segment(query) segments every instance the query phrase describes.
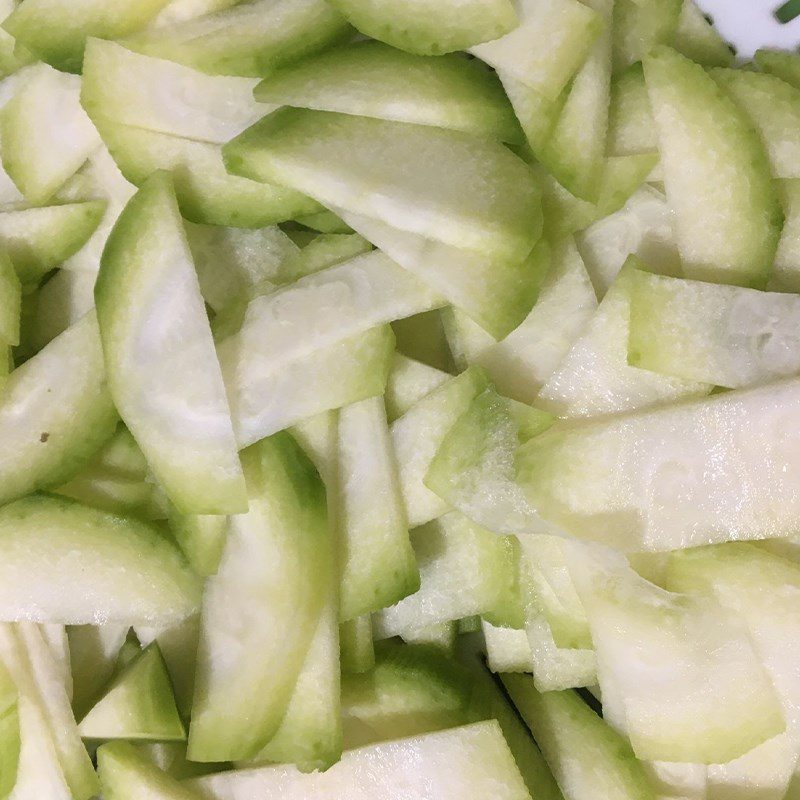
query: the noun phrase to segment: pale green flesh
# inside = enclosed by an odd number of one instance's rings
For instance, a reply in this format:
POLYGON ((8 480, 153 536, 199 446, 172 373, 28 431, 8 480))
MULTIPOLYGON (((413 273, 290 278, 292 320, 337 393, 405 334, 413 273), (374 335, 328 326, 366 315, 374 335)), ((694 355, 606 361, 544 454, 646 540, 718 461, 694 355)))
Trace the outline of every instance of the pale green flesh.
POLYGON ((0 633, 0 658, 4 662, 20 692, 20 698, 36 707, 37 712, 46 718, 49 735, 39 744, 52 746, 58 760, 63 778, 75 800, 87 800, 95 794, 98 788, 97 779, 88 755, 81 741, 58 666, 38 627, 29 623, 22 623, 17 626, 3 624, 0 633))
POLYGON ((641 764, 637 760, 624 738, 609 726, 575 693, 569 690, 542 694, 537 691, 530 676, 503 675, 503 683, 532 732, 565 796, 577 800, 586 800, 599 796, 621 800, 650 800, 654 795, 641 764))
POLYGON ((373 619, 381 639, 402 633, 406 629, 456 620, 475 614, 480 614, 494 610, 500 604, 506 585, 512 582, 514 565, 510 551, 503 539, 475 525, 454 512, 412 532, 412 539, 420 571, 420 590, 394 605, 381 611, 373 619))
POLYGON ((84 61, 81 85, 81 102, 90 117, 104 116, 124 125, 220 145, 231 139, 273 109, 256 102, 252 95, 256 79, 209 75, 170 61, 138 54, 112 42, 92 38, 88 44, 84 61))
POLYGON ((409 526, 413 528, 438 517, 449 510, 449 505, 425 486, 424 481, 428 469, 447 431, 466 410, 474 397, 487 386, 489 380, 481 370, 473 368, 448 381, 422 399, 392 424, 391 431, 409 526))
POLYGON ((341 409, 339 416, 339 453, 338 524, 340 529, 339 560, 341 575, 340 600, 340 618, 348 620, 393 604, 419 588, 418 572, 408 533, 408 526, 382 398, 371 398, 341 409))
POLYGON ((685 379, 697 379, 732 388, 764 383, 800 372, 800 362, 795 358, 797 330, 800 322, 800 299, 796 295, 765 292, 737 287, 708 284, 635 272, 631 274, 631 322, 628 346, 628 360, 642 368, 685 379))
POLYGON ((0 534, 5 550, 0 604, 5 618, 71 624, 124 622, 130 624, 167 624, 179 621, 197 609, 199 600, 199 581, 189 570, 179 553, 157 529, 141 521, 106 514, 65 498, 35 494, 4 506, 0 518, 0 534), (78 581, 81 585, 81 593, 73 591, 78 581), (147 576, 145 585, 139 576, 147 576))
POLYGON ((328 768, 341 758, 343 742, 343 730, 340 670, 338 613, 335 604, 335 592, 331 592, 322 611, 280 726, 270 741, 254 759, 253 763, 275 762, 296 764, 305 771, 328 768))
POLYGON ((334 44, 352 32, 342 16, 323 0, 261 0, 251 3, 236 4, 213 13, 146 30, 127 38, 125 45, 139 52, 184 64, 212 75, 263 77, 282 65, 334 44))
POLYGON ((376 643, 374 669, 368 674, 346 676, 342 686, 343 713, 346 750, 374 742, 385 741, 451 727, 468 722, 469 684, 461 670, 442 652, 428 645, 405 645, 394 642, 376 643))
POLYGON ((797 164, 800 153, 800 140, 797 131, 800 120, 800 90, 776 77, 743 70, 723 69, 713 69, 710 74, 752 121, 761 136, 771 164, 773 176, 777 178, 795 178, 800 176, 797 164))
POLYGON ((95 291, 99 324, 111 394, 120 413, 145 454, 158 480, 176 507, 183 513, 212 514, 235 513, 246 508, 245 489, 223 382, 194 267, 168 174, 156 172, 127 205, 107 242, 95 291), (156 315, 162 318, 159 326, 151 324, 156 315), (163 297, 171 299, 165 308, 163 297))
POLYGON ((666 592, 635 575, 619 556, 571 547, 570 572, 587 613, 598 664, 598 680, 603 696, 605 717, 611 725, 629 736, 634 751, 640 759, 710 763, 728 762, 783 731, 786 725, 780 701, 741 621, 713 600, 666 592), (647 659, 632 658, 633 653, 646 649, 652 656, 647 659))
MULTIPOLYGON (((259 101, 275 105, 288 105, 455 129, 517 143, 521 137, 511 109, 499 83, 480 63, 455 55, 432 59, 403 53, 377 42, 362 42, 318 55, 277 72, 259 84, 254 94, 259 101)), ((269 110, 268 106, 263 109, 262 115, 269 110)))
POLYGON ((402 50, 423 55, 437 55, 463 49, 477 43, 498 38, 515 27, 517 20, 512 0, 469 0, 462 2, 455 0, 444 0, 433 7, 422 0, 334 0, 332 5, 340 10, 359 31, 402 50))
POLYGON ((319 210, 319 205, 298 192, 271 184, 252 181, 228 173, 224 166, 220 147, 214 144, 124 125, 98 114, 93 121, 118 167, 127 180, 139 185, 156 169, 172 170, 182 214, 192 222, 250 228, 260 227, 319 210))
POLYGON ((0 473, 3 477, 0 499, 6 502, 36 489, 52 488, 72 477, 113 433, 118 419, 107 389, 96 319, 91 313, 58 337, 42 351, 13 372, 5 382, 0 405, 0 473))
POLYGON ((499 144, 456 131, 304 109, 281 109, 255 125, 223 148, 229 170, 259 180, 270 180, 294 187, 329 207, 338 207, 355 214, 370 216, 399 229, 495 257, 522 260, 527 256, 538 235, 534 226, 539 202, 538 187, 526 165, 499 144), (406 163, 415 163, 415 169, 407 170, 406 163))
POLYGON ((658 133, 667 197, 675 212, 677 240, 686 276, 711 281, 763 286, 774 255, 780 230, 781 213, 776 194, 770 180, 770 166, 760 139, 749 120, 702 69, 669 48, 660 48, 644 61, 645 78, 658 133), (706 158, 709 151, 715 152, 715 159, 706 158))
POLYGON ((43 204, 78 170, 96 147, 100 144, 97 133, 79 102, 80 81, 78 77, 58 72, 45 64, 39 64, 26 69, 12 98, 4 105, 0 114, 0 138, 3 166, 27 201, 34 204, 43 204))
POLYGON ((529 500, 542 516, 563 525, 575 533, 626 549, 663 551, 711 542, 788 536, 795 530, 799 511, 794 502, 795 454, 794 426, 789 422, 800 399, 800 387, 794 379, 752 389, 742 390, 656 409, 569 426, 558 424, 521 448, 519 478, 526 488, 529 500), (599 464, 615 463, 612 473, 600 468, 599 464), (688 452, 684 444, 689 439, 697 445, 688 452))
POLYGON ((369 746, 347 752, 339 763, 326 772, 304 775, 292 767, 281 766, 230 772, 199 779, 187 785, 197 788, 202 797, 214 800, 236 800, 270 792, 290 800, 424 800, 431 797, 453 800, 467 796, 490 796, 498 800, 527 800, 529 795, 496 721, 491 721, 369 746))
POLYGON ((74 203, 36 208, 12 208, 0 211, 0 243, 7 252, 22 283, 35 283, 52 268, 58 266, 80 250, 98 226, 105 210, 105 203, 101 201, 90 201, 83 203, 74 203))
POLYGON ((593 316, 588 322, 581 337, 577 340, 539 393, 538 402, 561 417, 590 417, 664 404, 685 398, 702 396, 710 391, 714 382, 704 383, 665 376, 629 365, 628 346, 631 314, 631 273, 638 262, 632 261, 622 270, 608 290, 593 316))
POLYGON ((521 0, 516 3, 521 23, 505 36, 471 48, 472 53, 500 71, 504 72, 553 101, 583 62, 594 39, 601 33, 602 21, 592 9, 574 0, 521 0))
POLYGON ((527 501, 521 489, 515 482, 514 457, 520 442, 545 430, 552 422, 552 417, 546 413, 501 397, 490 386, 477 396, 446 434, 424 478, 425 486, 463 514, 492 531, 505 534, 546 529, 546 525, 527 501))
POLYGON ((330 581, 331 556, 325 544, 328 534, 324 486, 312 464, 286 432, 258 443, 243 454, 250 506, 248 513, 233 516, 223 557, 216 575, 210 579, 205 590, 192 719, 189 731, 189 757, 200 762, 252 758, 278 730, 313 635, 330 581))

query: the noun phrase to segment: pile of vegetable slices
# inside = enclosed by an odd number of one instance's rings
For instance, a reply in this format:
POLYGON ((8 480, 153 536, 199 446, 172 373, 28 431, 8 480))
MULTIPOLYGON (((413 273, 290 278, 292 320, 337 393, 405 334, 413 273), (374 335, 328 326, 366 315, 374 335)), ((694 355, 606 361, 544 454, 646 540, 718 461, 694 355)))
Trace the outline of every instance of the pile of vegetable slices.
POLYGON ((743 64, 688 0, 0 0, 0 555, 0 798, 12 800, 630 800, 782 800, 800 793, 800 54, 763 51, 743 64))

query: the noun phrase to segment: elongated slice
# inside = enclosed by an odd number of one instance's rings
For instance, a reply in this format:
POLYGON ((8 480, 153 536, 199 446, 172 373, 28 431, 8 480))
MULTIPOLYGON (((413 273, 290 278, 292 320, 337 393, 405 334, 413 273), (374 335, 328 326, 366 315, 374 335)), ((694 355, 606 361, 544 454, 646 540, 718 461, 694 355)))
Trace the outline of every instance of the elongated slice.
POLYGON ((12 632, 12 626, 3 625, 3 655, 18 687, 23 687, 28 680, 31 700, 35 695, 36 701, 47 716, 54 746, 66 781, 75 800, 87 800, 97 794, 98 782, 91 761, 81 739, 63 680, 63 674, 38 626, 31 623, 20 623, 12 632), (17 646, 12 645, 9 641, 10 636, 16 636, 17 646), (29 677, 22 677, 23 670, 30 670, 29 677))
POLYGON ((234 173, 291 186, 330 207, 369 216, 394 227, 448 244, 499 258, 524 260, 538 237, 536 223, 539 207, 539 191, 530 169, 502 145, 461 132, 355 116, 298 109, 282 109, 265 118, 223 148, 227 166, 234 173))
POLYGON ((3 107, 0 113, 0 138, 3 167, 28 201, 34 204, 43 204, 80 168, 92 152, 100 143, 97 132, 79 103, 80 79, 76 76, 60 73, 43 63, 27 68, 12 97, 3 107))
POLYGON ((81 169, 62 189, 58 196, 81 202, 101 200, 105 202, 105 211, 99 223, 92 234, 83 246, 63 262, 62 268, 72 271, 80 270, 96 275, 98 271, 103 248, 115 221, 130 198, 136 192, 136 187, 124 178, 107 148, 102 145, 94 151, 81 169), (73 193, 68 195, 67 188, 73 193))
MULTIPOLYGON (((32 676, 32 665, 13 625, 1 624, 0 629, 0 660, 6 673, 14 683, 17 693, 18 740, 11 739, 10 746, 18 752, 15 768, 15 778, 12 797, 31 798, 44 796, 59 800, 75 800, 61 764, 45 706, 32 676)), ((85 800, 87 795, 80 795, 85 800)))
POLYGON ((772 276, 766 288, 775 291, 783 291, 796 292, 800 289, 800 271, 798 267, 798 258, 800 254, 800 178, 776 182, 781 199, 785 217, 784 225, 775 258, 772 276))
POLYGON ((393 604, 419 589, 419 575, 414 554, 408 534, 408 526, 383 400, 377 396, 343 408, 339 412, 338 448, 339 458, 338 508, 340 587, 340 619, 349 620, 393 604))
POLYGON ((380 741, 385 741, 465 724, 469 721, 470 685, 469 676, 455 663, 436 648, 422 645, 406 645, 389 641, 377 643, 375 666, 371 673, 344 677, 342 688, 346 749, 380 741))
POLYGON ((704 380, 710 383, 731 388, 763 383, 800 372, 800 361, 797 357, 800 316, 800 299, 795 295, 760 291, 664 277, 638 271, 630 273, 631 321, 629 335, 629 361, 640 367, 687 380, 704 380))
POLYGON ((251 78, 208 75, 186 66, 162 59, 135 53, 116 43, 99 39, 90 39, 85 52, 81 90, 81 103, 91 118, 101 115, 122 124, 210 143, 222 144, 240 133, 270 110, 255 101, 252 94, 257 81, 251 78))
POLYGON ((115 741, 103 745, 97 750, 98 771, 103 793, 114 800, 132 800, 149 796, 161 800, 198 800, 198 794, 158 767, 137 747, 125 741, 115 741))
MULTIPOLYGON (((367 366, 349 358, 349 354, 369 344, 382 356, 381 344, 387 339, 374 327, 443 304, 438 296, 381 253, 376 251, 301 279, 285 288, 253 299, 247 307, 241 329, 219 345, 219 357, 229 394, 237 438, 241 444, 247 444, 273 432, 305 416, 381 393, 387 371, 368 373, 358 368, 367 366), (320 363, 324 351, 339 352, 338 358, 347 357, 349 370, 355 375, 372 376, 381 388, 377 391, 369 391, 343 403, 335 398, 312 394, 304 395, 304 403, 333 403, 305 414, 264 391, 264 383, 287 380, 313 358, 320 363)), ((348 389, 343 381, 339 387, 339 394, 348 389)), ((319 373, 316 380, 324 381, 324 373, 319 373)))
POLYGON ((795 53, 769 49, 761 49, 756 52, 753 60, 757 67, 763 72, 774 75, 796 88, 800 88, 800 57, 795 53))
POLYGON ((641 63, 636 63, 613 78, 611 83, 609 112, 608 151, 611 155, 625 155, 658 151, 658 141, 641 63))
POLYGON ((339 629, 340 659, 342 675, 368 673, 375 665, 375 653, 373 640, 372 621, 370 615, 365 615, 340 624, 339 629))
POLYGON ((593 0, 586 4, 595 11, 603 22, 603 31, 593 44, 586 60, 573 79, 563 106, 546 144, 537 151, 537 156, 562 185, 577 197, 593 202, 599 199, 600 179, 604 168, 608 127, 612 57, 611 17, 614 5, 612 0, 593 0))
POLYGON ((101 200, 33 208, 12 208, 0 211, 0 245, 7 252, 22 283, 28 284, 35 283, 50 270, 60 265, 79 250, 87 241, 97 227, 105 211, 105 203, 101 200))
POLYGON ((338 611, 336 602, 337 586, 333 575, 328 575, 329 591, 284 716, 276 733, 251 763, 294 763, 304 772, 327 769, 341 757, 343 742, 343 726, 338 611))
POLYGON ((467 669, 472 687, 471 713, 475 719, 497 719, 504 737, 531 795, 546 800, 563 800, 562 795, 540 751, 533 741, 529 730, 510 703, 506 694, 497 680, 492 677, 485 664, 470 641, 462 638, 458 654, 459 663, 467 669))
POLYGON ((520 0, 516 3, 520 24, 504 36, 470 48, 470 52, 497 69, 512 76, 550 100, 555 100, 583 62, 594 39, 601 33, 602 21, 591 8, 575 0, 520 0))
POLYGON ((749 118, 761 137, 770 160, 773 176, 777 178, 798 178, 800 174, 797 163, 800 158, 800 135, 796 132, 800 121, 800 90, 773 75, 764 74, 753 71, 717 68, 711 71, 712 76, 749 118))
POLYGON ((449 505, 429 489, 424 482, 429 466, 448 430, 467 409, 472 401, 488 384, 488 378, 482 370, 473 368, 451 379, 426 396, 392 424, 391 430, 409 525, 413 528, 444 514, 449 510, 449 505))
POLYGON ((128 38, 124 44, 139 52, 187 65, 209 74, 254 77, 263 77, 282 65, 332 45, 351 34, 352 29, 335 9, 323 0, 259 0, 249 3, 239 4, 213 13, 155 28, 150 28, 128 38))
POLYGON ((546 525, 527 501, 521 488, 515 481, 515 457, 519 444, 546 429, 552 422, 552 415, 499 396, 490 385, 476 396, 443 438, 424 478, 425 485, 450 505, 477 523, 497 533, 507 534, 546 529, 546 525))
POLYGON ((709 767, 709 784, 736 785, 748 780, 763 782, 777 794, 784 792, 791 776, 795 773, 800 743, 798 716, 800 696, 792 671, 796 609, 800 600, 800 572, 796 564, 748 544, 730 543, 720 546, 704 548, 671 555, 667 575, 667 584, 672 590, 698 592, 713 596, 736 613, 744 622, 781 698, 787 721, 787 733, 768 742, 731 764, 709 767))
POLYGON ((495 39, 509 32, 518 23, 512 0, 469 0, 465 3, 452 0, 445 0, 433 7, 421 0, 333 0, 332 4, 362 33, 410 53, 431 56, 464 49, 475 44, 495 39))
POLYGON ((185 784, 211 800, 229 800, 272 793, 290 800, 387 800, 396 796, 400 784, 405 800, 456 800, 468 796, 492 797, 498 800, 529 800, 529 795, 497 722, 492 720, 470 725, 369 746, 346 752, 340 762, 324 773, 302 774, 292 767, 277 766, 251 770, 238 770, 198 779, 185 784))
POLYGON ((704 383, 660 374, 629 365, 628 344, 631 313, 630 276, 638 262, 632 257, 611 286, 578 340, 540 391, 539 400, 542 405, 562 417, 589 417, 657 405, 683 398, 702 396, 712 390, 714 380, 704 383))
POLYGON ((489 258, 478 252, 455 247, 393 227, 379 220, 337 208, 350 225, 406 269, 438 291, 443 297, 497 336, 503 336, 515 328, 530 310, 535 300, 544 265, 539 257, 540 247, 535 246, 524 261, 489 258))
POLYGON ((80 71, 86 39, 92 36, 111 39, 118 38, 146 25, 170 0, 81 0, 77 3, 66 0, 34 0, 22 9, 21 5, 3 22, 3 27, 22 44, 41 58, 59 69, 76 72, 80 71))
POLYGON ((623 549, 664 551, 713 542, 788 536, 795 530, 800 509, 797 504, 795 435, 790 420, 800 402, 800 381, 792 379, 753 389, 735 391, 677 405, 573 425, 558 424, 521 447, 518 476, 535 508, 546 518, 560 523, 576 534, 615 544, 623 549), (613 471, 601 470, 599 464, 615 464, 613 471))
POLYGON ((144 650, 116 676, 103 695, 81 720, 79 728, 82 737, 92 739, 156 740, 160 741, 185 740, 185 730, 178 714, 168 672, 157 643, 153 643, 144 650))
POLYGON ((412 540, 420 571, 420 590, 374 616, 377 639, 401 634, 407 628, 431 625, 489 612, 497 608, 502 601, 506 587, 514 581, 516 568, 515 552, 505 539, 479 527, 456 511, 412 532, 412 540))
POLYGON ((499 82, 480 62, 452 54, 433 59, 402 52, 375 41, 356 43, 317 55, 278 71, 261 82, 256 89, 254 97, 261 102, 365 116, 454 129, 511 142, 521 141, 519 128, 499 82))
POLYGON ((0 796, 5 797, 9 796, 17 780, 17 775, 20 753, 20 730, 19 693, 5 666, 0 666, 0 777, 0 796))
POLYGON ((336 234, 320 235, 300 250, 276 225, 253 232, 234 228, 223 229, 213 226, 196 226, 190 230, 190 246, 197 252, 192 233, 202 230, 198 245, 205 242, 210 248, 199 258, 195 255, 202 291, 208 303, 211 295, 217 312, 212 323, 212 330, 218 342, 241 330, 248 304, 257 297, 270 294, 281 286, 370 252, 373 246, 358 234, 336 234), (220 270, 220 259, 230 263, 230 270, 220 270))
POLYGON ((362 237, 357 234, 349 232, 347 233, 334 233, 318 235, 298 252, 282 260, 279 273, 279 282, 289 282, 372 251, 372 245, 362 237))
POLYGON ((111 394, 127 425, 142 448, 157 479, 179 511, 184 513, 213 514, 235 513, 246 508, 246 494, 223 383, 197 279, 169 176, 158 172, 134 196, 119 219, 107 243, 95 291, 98 316, 111 394), (186 408, 186 388, 191 387, 191 408, 186 408))
POLYGON ((69 643, 65 625, 54 623, 38 625, 39 633, 50 651, 52 657, 68 698, 71 703, 73 691, 69 647, 69 643))
POLYGON ((748 118, 699 66, 669 48, 661 47, 644 60, 645 77, 658 133, 667 197, 676 215, 677 239, 686 277, 745 285, 764 285, 775 254, 782 220, 780 205, 770 178, 769 162, 759 137, 748 118))
POLYGON ((741 620, 710 598, 668 593, 641 578, 615 556, 596 556, 572 549, 569 568, 586 611, 598 662, 598 678, 603 697, 604 715, 611 725, 627 735, 638 758, 664 761, 723 763, 739 756, 785 729, 786 725, 779 698, 741 620), (648 659, 636 658, 634 653, 648 652, 648 659))
POLYGON ((199 601, 199 581, 189 570, 176 548, 154 527, 138 520, 111 515, 64 498, 35 494, 4 506, 0 512, 0 535, 4 550, 0 599, 0 619, 73 624, 101 624, 117 622, 131 624, 167 624, 179 621, 196 609, 199 601))
POLYGON ((112 435, 118 419, 107 388, 96 318, 89 314, 11 374, 5 382, 0 404, 0 502, 5 502, 35 490, 57 486, 72 477, 112 435))
POLYGON ((240 361, 251 361, 250 369, 276 370, 286 363, 378 325, 443 305, 443 299, 379 251, 374 251, 330 268, 307 276, 275 291, 255 298, 248 305, 240 331, 237 335, 240 361))
POLYGON ((564 795, 571 800, 586 800, 598 796, 623 800, 650 800, 654 795, 644 770, 632 752, 629 743, 606 723, 574 691, 539 693, 530 677, 518 675, 503 675, 502 681, 513 702, 532 732, 564 795))
POLYGON ((271 184, 244 179, 228 173, 225 169, 218 145, 124 125, 98 114, 93 121, 123 175, 134 184, 141 185, 154 170, 163 169, 172 171, 182 214, 192 222, 241 227, 261 227, 319 210, 318 204, 296 191, 271 184))
POLYGON ((207 583, 204 598, 197 672, 189 738, 189 759, 196 761, 218 761, 253 758, 278 730, 312 637, 327 592, 330 558, 327 547, 328 525, 324 485, 314 467, 287 432, 262 440, 243 454, 250 508, 246 514, 233 516, 224 555, 218 571, 207 583))
POLYGON ((235 429, 240 445, 246 445, 329 410, 336 409, 383 393, 395 348, 395 339, 390 325, 384 324, 335 342, 282 365, 280 369, 254 369, 254 360, 241 358, 239 354, 244 352, 239 336, 232 337, 221 344, 218 351, 231 407, 235 429))
POLYGON ((4 347, 11 345, 18 345, 20 338, 21 288, 20 281, 13 265, 7 255, 3 254, 0 258, 0 306, 0 344, 4 347))

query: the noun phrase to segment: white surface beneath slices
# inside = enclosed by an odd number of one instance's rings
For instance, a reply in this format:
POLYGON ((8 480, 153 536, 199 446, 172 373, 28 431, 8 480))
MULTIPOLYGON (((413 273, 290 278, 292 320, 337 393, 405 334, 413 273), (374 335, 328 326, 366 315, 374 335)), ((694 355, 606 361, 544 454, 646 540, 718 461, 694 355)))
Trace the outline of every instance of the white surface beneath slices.
POLYGON ((707 14, 712 17, 713 23, 722 37, 736 48, 739 59, 748 59, 760 48, 782 49, 795 50, 800 42, 800 16, 788 23, 782 24, 775 18, 774 13, 782 4, 781 0, 696 0, 696 4, 707 14))

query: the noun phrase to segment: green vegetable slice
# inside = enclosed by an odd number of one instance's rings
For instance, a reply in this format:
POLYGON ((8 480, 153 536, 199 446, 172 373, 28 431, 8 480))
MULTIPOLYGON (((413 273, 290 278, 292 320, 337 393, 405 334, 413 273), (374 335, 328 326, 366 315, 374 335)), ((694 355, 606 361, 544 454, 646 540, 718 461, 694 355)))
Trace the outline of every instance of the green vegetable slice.
POLYGON ((395 603, 419 588, 419 574, 408 534, 408 527, 383 400, 377 396, 343 408, 339 411, 338 452, 338 507, 340 587, 340 616, 342 620, 350 620, 395 603))
POLYGON ((136 519, 121 517, 99 511, 72 500, 43 494, 33 494, 0 508, 0 534, 5 554, 2 565, 2 590, 0 594, 0 616, 7 620, 17 619, 68 624, 168 624, 178 622, 198 608, 200 584, 177 550, 156 527, 136 519))
POLYGON ((758 135, 745 115, 700 67, 669 48, 660 47, 644 60, 645 77, 658 133, 667 198, 675 214, 677 239, 686 277, 715 282, 763 286, 766 282, 776 250, 782 222, 782 212, 770 176, 769 162, 758 135), (716 153, 713 159, 708 158, 709 151, 716 153))
POLYGON ((433 59, 402 52, 375 41, 356 43, 319 54, 278 71, 261 82, 255 90, 256 100, 276 106, 285 105, 448 128, 516 143, 521 141, 519 128, 498 79, 479 62, 459 55, 448 55, 433 59))
POLYGON ((192 761, 219 761, 254 758, 278 731, 314 633, 331 579, 328 524, 324 486, 314 466, 287 432, 263 440, 242 454, 248 484, 249 512, 232 517, 225 550, 217 573, 208 580, 205 589, 188 753, 192 761))
POLYGON ((178 510, 184 513, 211 514, 235 513, 246 509, 246 495, 224 385, 194 267, 169 176, 164 172, 153 175, 126 206, 107 242, 95 290, 98 318, 111 394, 120 413, 148 459, 152 471, 178 510), (185 394, 191 386, 190 400, 185 394))
POLYGON ((189 19, 177 20, 159 27, 152 27, 130 36, 124 42, 125 46, 142 53, 180 63, 212 75, 263 77, 284 64, 335 44, 352 33, 352 29, 335 9, 324 0, 257 0, 253 2, 237 4, 189 19))

